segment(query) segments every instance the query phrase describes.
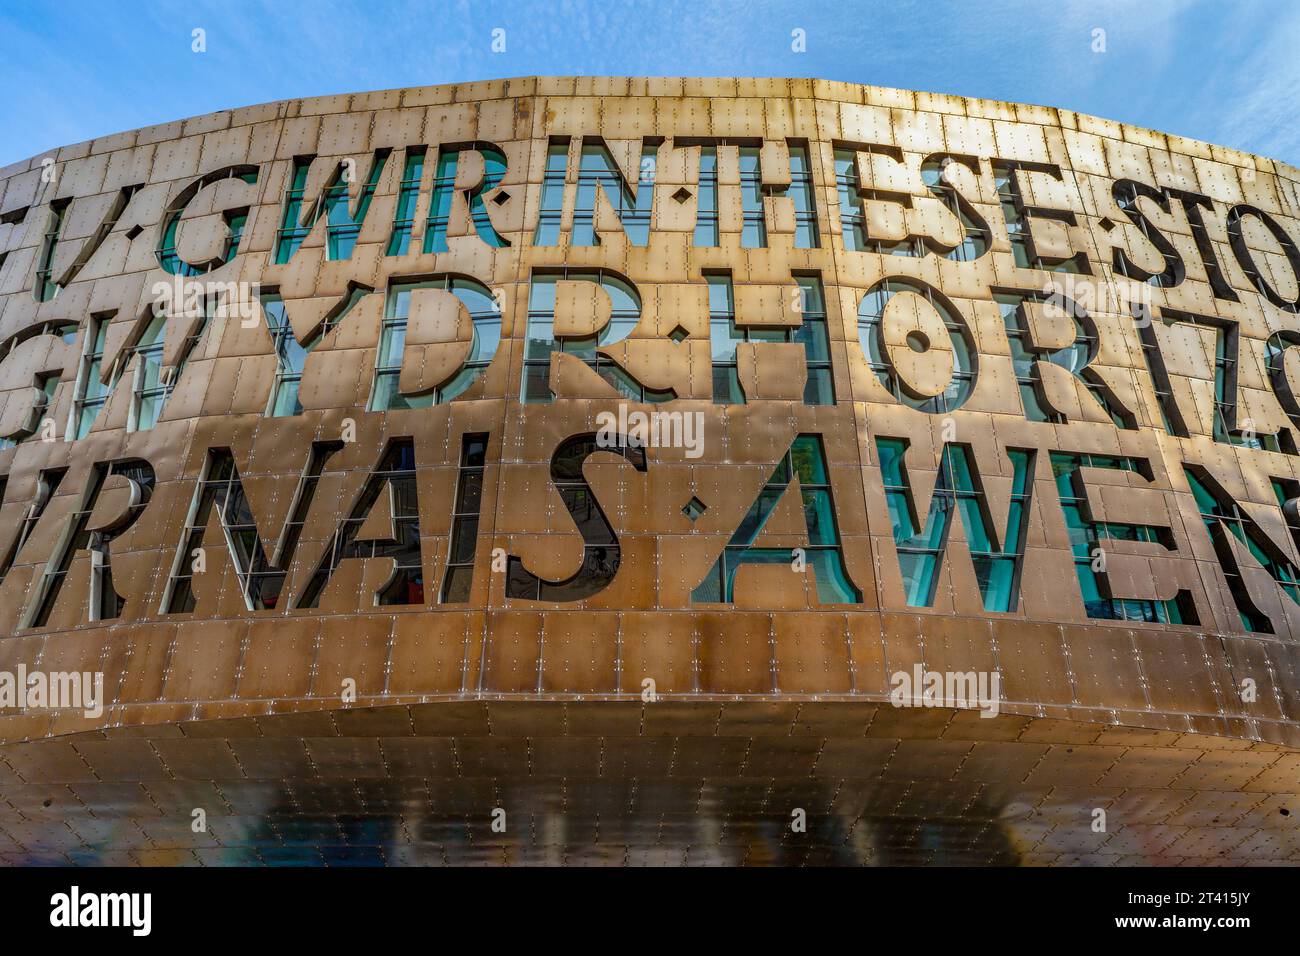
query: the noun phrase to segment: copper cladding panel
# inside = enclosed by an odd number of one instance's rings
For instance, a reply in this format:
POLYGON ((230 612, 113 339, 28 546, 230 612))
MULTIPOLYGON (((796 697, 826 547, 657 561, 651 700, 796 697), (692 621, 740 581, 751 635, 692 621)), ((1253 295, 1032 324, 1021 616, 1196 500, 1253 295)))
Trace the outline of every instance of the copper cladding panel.
MULTIPOLYGON (((1293 457, 1213 441, 1213 340, 1187 326, 1155 328, 1191 438, 1166 435, 1133 322, 1113 305, 1134 289, 1111 269, 1112 242, 1150 268, 1153 254, 1110 194, 1122 176, 1208 195, 1207 234, 1237 301, 1215 297, 1187 220, 1144 206, 1188 264, 1180 286, 1143 289, 1160 308, 1220 316, 1240 327, 1239 416, 1262 434, 1292 426, 1270 389, 1263 343, 1296 319, 1261 296, 1229 244, 1224 211, 1246 203, 1298 235, 1295 170, 1259 157, 1062 111, 807 80, 531 78, 267 104, 53 150, 58 177, 45 181, 40 156, 0 171, 0 214, 29 207, 21 223, 0 225, 0 343, 52 321, 79 324, 49 411, 58 437, 1 450, 0 557, 7 551, 44 468, 68 473, 0 589, 0 669, 103 672, 108 706, 97 719, 74 710, 0 713, 0 855, 12 861, 228 862, 266 860, 426 862, 1106 862, 1300 859, 1286 803, 1300 788, 1294 748, 1300 745, 1300 610, 1252 566, 1244 585, 1275 626, 1273 635, 1245 633, 1181 470, 1202 464, 1297 559, 1267 479, 1300 477, 1293 457), (909 438, 916 494, 933 481, 943 422, 893 400, 864 363, 855 317, 864 292, 887 274, 922 280, 945 292, 970 326, 980 354, 980 381, 968 404, 945 417, 982 466, 996 525, 1007 508, 1009 447, 1040 450, 1018 610, 984 614, 958 522, 931 609, 906 607, 874 445, 877 436, 909 438), (556 362, 557 401, 519 403, 530 275, 560 267, 613 270, 637 284, 643 322, 613 356, 648 386, 677 390, 675 407, 704 416, 703 456, 652 447, 644 473, 605 455, 585 472, 623 547, 620 572, 607 590, 571 605, 511 599, 489 560, 498 547, 557 577, 576 567, 582 546, 546 468, 556 445, 620 406, 614 392, 575 363, 556 362), (385 562, 345 561, 316 610, 246 611, 226 549, 210 546, 194 614, 161 614, 164 587, 207 448, 230 448, 266 543, 279 533, 313 441, 334 441, 350 426, 356 434, 329 462, 284 588, 297 595, 389 438, 412 437, 418 466, 426 606, 376 608, 385 562), (256 184, 231 181, 195 201, 177 242, 186 255, 220 247, 222 208, 249 207, 239 257, 202 278, 277 287, 297 316, 320 322, 355 283, 375 291, 308 359, 301 416, 264 416, 274 364, 264 324, 221 318, 198 346, 153 430, 128 431, 129 385, 116 389, 87 438, 64 441, 90 316, 108 320, 106 366, 140 335, 154 282, 171 281, 154 256, 170 204, 199 176, 236 164, 257 167, 256 184), (1035 220, 1039 244, 1089 254, 1102 344, 1094 368, 1137 419, 1134 431, 1098 419, 1067 376, 1046 383, 1069 423, 1026 422, 991 286, 1040 289, 1051 274, 1016 266, 993 185, 991 157, 1060 167, 1062 178, 1025 173, 1026 202, 1072 211, 1076 225, 1035 220), (488 372, 456 401, 408 411, 368 412, 384 290, 396 276, 471 275, 498 293, 503 341, 488 372), (819 605, 813 576, 765 566, 741 570, 735 606, 694 606, 689 598, 793 436, 820 433, 830 464, 844 558, 862 604, 819 605), (1128 597, 1163 597, 1187 587, 1202 622, 1198 627, 1089 620, 1078 591, 1047 450, 1147 458, 1153 483, 1089 472, 1089 504, 1108 519, 1168 525, 1176 551, 1118 547, 1112 583, 1128 597), (919 178, 921 158, 939 152, 979 158, 955 179, 993 231, 993 250, 973 263, 845 251, 832 157, 835 143, 886 144, 902 158, 860 157, 864 187, 910 192, 915 231, 946 236, 953 223, 919 178), (820 273, 825 292, 837 404, 804 406, 784 348, 741 350, 747 405, 713 405, 703 274, 729 268, 756 325, 782 325, 793 273, 820 273), (121 617, 89 622, 86 555, 77 558, 48 627, 20 626, 97 461, 147 459, 158 482, 148 508, 111 549, 121 617), (509 161, 490 219, 510 245, 488 248, 457 205, 445 253, 419 252, 429 204, 429 162, 409 255, 385 256, 406 146, 474 142, 499 145, 509 161), (788 140, 808 143, 821 247, 795 247, 786 197, 766 196, 767 247, 745 248, 734 147, 720 146, 720 246, 693 245, 695 168, 673 138, 764 142, 764 162, 781 160, 788 140), (316 154, 308 196, 323 186, 326 167, 352 156, 364 174, 376 149, 393 150, 350 259, 329 262, 318 226, 286 266, 271 257, 293 156, 316 154), (649 243, 636 247, 598 204, 599 246, 570 243, 579 140, 597 135, 634 171, 643 137, 662 137, 649 243), (36 303, 31 284, 52 201, 101 199, 143 183, 98 250, 53 301, 36 303), (450 500, 463 434, 490 434, 473 588, 464 606, 436 604, 447 556, 450 500), (925 670, 999 672, 1002 717, 885 706, 892 673, 925 670), (572 139, 561 241, 533 243, 549 140, 572 139), (495 841, 474 829, 506 797, 533 837, 495 841), (1125 816, 1100 842, 1077 817, 1100 806, 1125 816), (191 807, 221 818, 204 840, 187 837, 191 807), (791 842, 789 808, 809 809, 809 840, 791 842), (709 507, 694 523, 681 513, 692 496, 709 507)), ((19 420, 34 398, 32 346, 0 362, 0 424, 19 420)), ((1243 238, 1263 274, 1290 299, 1298 295, 1279 246, 1252 224, 1243 238)), ((53 271, 65 274, 82 241, 60 242, 53 271)), ((944 373, 914 362, 918 389, 944 373)), ((772 546, 799 546, 783 526, 772 546)))
POLYGON ((0 805, 0 863, 124 865, 628 865, 1230 865, 1296 862, 1300 846, 1297 754, 1284 748, 1174 732, 1135 732, 1112 726, 1035 718, 965 719, 969 712, 896 710, 884 704, 510 701, 493 700, 346 711, 316 722, 283 715, 113 730, 3 747, 4 803, 0 805), (798 833, 788 824, 801 809, 809 826, 798 833), (206 830, 190 827, 197 810, 204 811, 206 830), (1098 811, 1107 815, 1104 832, 1091 827, 1098 811), (492 829, 498 811, 505 831, 492 829))

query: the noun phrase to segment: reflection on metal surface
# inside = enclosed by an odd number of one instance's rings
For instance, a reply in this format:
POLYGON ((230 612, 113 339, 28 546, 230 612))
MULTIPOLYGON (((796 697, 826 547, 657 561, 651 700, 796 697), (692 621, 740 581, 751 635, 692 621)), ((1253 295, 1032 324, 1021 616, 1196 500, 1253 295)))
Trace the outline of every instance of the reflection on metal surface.
POLYGON ((1219 738, 1005 715, 989 722, 952 709, 922 712, 869 704, 503 702, 499 700, 160 726, 144 736, 119 732, 11 746, 2 755, 16 776, 6 784, 0 859, 6 863, 360 865, 528 864, 875 865, 1202 864, 1295 861, 1300 850, 1297 754, 1272 746, 1228 746, 1219 738), (196 834, 190 825, 195 808, 204 809, 208 828, 196 834), (795 809, 806 811, 806 832, 790 828, 795 809), (492 830, 493 809, 505 809, 505 832, 492 830), (1106 813, 1106 832, 1091 828, 1098 809, 1106 813))

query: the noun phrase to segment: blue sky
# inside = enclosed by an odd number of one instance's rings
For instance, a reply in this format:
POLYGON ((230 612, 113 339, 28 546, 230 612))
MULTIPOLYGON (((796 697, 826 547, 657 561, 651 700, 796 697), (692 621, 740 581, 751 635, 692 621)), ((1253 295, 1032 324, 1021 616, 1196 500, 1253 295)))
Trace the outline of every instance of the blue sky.
POLYGON ((285 98, 532 74, 808 76, 1059 106, 1199 138, 1300 164, 1300 126, 1294 117, 1300 92, 1300 3, 1292 0, 919 0, 840 0, 836 2, 665 0, 654 2, 563 0, 316 0, 301 4, 287 0, 142 0, 111 2, 2 0, 0 15, 0 164, 96 136, 221 109, 285 98), (191 51, 193 29, 206 30, 207 52, 191 51), (492 52, 492 30, 504 29, 506 52, 492 52), (791 50, 794 29, 805 31, 806 53, 791 50), (1105 53, 1092 50, 1097 29, 1105 30, 1105 53))

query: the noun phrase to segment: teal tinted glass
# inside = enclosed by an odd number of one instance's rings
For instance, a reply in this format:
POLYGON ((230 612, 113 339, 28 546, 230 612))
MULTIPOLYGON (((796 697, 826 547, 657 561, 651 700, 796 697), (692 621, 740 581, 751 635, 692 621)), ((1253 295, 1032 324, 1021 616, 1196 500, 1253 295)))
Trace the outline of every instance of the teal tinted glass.
POLYGON ((886 486, 901 486, 905 484, 902 473, 903 461, 906 446, 903 442, 892 439, 877 439, 877 446, 878 456, 883 480, 886 486))
POLYGON ((821 485, 827 484, 828 480, 825 461, 820 441, 815 436, 801 435, 794 440, 791 449, 791 460, 801 483, 821 485))
POLYGON ((803 511, 807 535, 807 546, 803 550, 802 560, 815 576, 818 599, 820 603, 857 603, 862 597, 848 576, 840 547, 831 490, 802 487, 814 483, 804 478, 821 475, 823 484, 827 473, 823 449, 818 436, 804 434, 796 437, 787 455, 783 456, 713 567, 692 593, 692 601, 733 601, 735 572, 745 564, 796 564, 794 551, 777 548, 758 548, 752 546, 775 508, 790 488, 791 471, 788 462, 793 460, 800 479, 803 511))
MULTIPOLYGON (((1024 509, 1028 503, 1028 493, 1013 492, 1000 542, 990 521, 984 494, 969 448, 959 445, 945 445, 941 453, 940 464, 924 526, 917 528, 904 458, 908 443, 901 440, 879 438, 877 448, 893 534, 909 603, 913 606, 931 606, 938 573, 946 551, 953 513, 960 514, 986 610, 1005 612, 1014 609, 1017 595, 1015 586, 1022 558, 1024 509)), ((1028 488, 1027 474, 1032 465, 1032 455, 1022 452, 1009 453, 1013 466, 1012 488, 1028 488)))

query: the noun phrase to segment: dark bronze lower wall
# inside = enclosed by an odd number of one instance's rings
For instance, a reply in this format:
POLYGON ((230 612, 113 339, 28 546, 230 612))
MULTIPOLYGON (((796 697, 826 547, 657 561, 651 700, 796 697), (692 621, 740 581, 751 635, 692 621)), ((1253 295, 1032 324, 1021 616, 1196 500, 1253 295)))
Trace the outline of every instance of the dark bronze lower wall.
POLYGON ((0 864, 196 865, 241 864, 689 864, 1198 865, 1247 862, 1300 863, 1300 753, 1271 745, 1171 731, 1141 731, 1108 724, 1012 716, 983 719, 968 711, 906 709, 855 703, 739 702, 588 703, 487 701, 344 710, 122 728, 0 747, 0 864), (202 810, 206 829, 194 831, 195 810, 202 810), (791 829, 801 809, 807 829, 791 829))
POLYGON ((492 697, 641 700, 643 676, 653 675, 661 700, 861 701, 863 706, 887 700, 895 672, 995 670, 1001 675, 1001 712, 1298 745, 1295 724, 1282 718, 1282 706, 1299 707, 1283 681, 1297 659, 1294 650, 1243 639, 1096 627, 1029 624, 1001 627, 980 620, 901 614, 611 613, 541 612, 350 616, 234 625, 224 622, 116 627, 51 641, 35 664, 51 670, 104 669, 108 704, 102 717, 90 719, 78 711, 32 711, 3 718, 9 741, 108 727, 338 709, 345 679, 357 680, 357 706, 492 697), (1275 709, 1272 720, 1228 707, 1236 673, 1246 667, 1255 673, 1282 675, 1260 693, 1275 709), (80 656, 88 642, 96 651, 80 656))

